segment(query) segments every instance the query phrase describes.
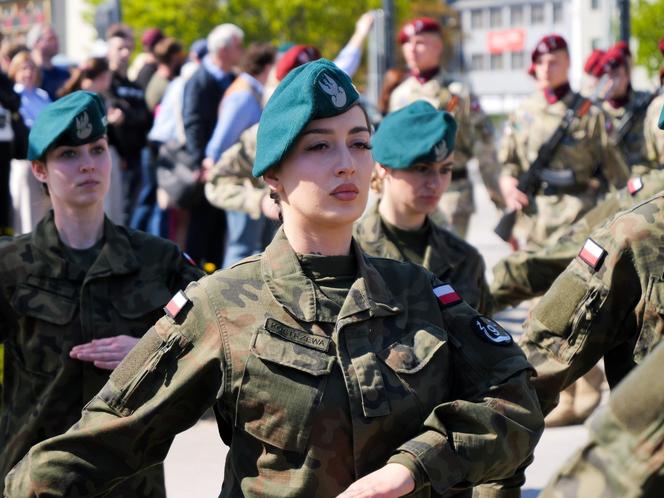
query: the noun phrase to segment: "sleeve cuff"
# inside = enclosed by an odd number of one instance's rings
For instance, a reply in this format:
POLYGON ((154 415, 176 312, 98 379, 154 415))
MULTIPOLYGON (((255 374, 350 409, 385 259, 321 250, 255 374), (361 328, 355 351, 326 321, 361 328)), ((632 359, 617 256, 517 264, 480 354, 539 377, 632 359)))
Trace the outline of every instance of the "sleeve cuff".
POLYGON ((428 477, 421 467, 414 456, 405 452, 399 452, 390 458, 387 463, 394 463, 401 464, 409 470, 415 483, 415 487, 412 493, 418 491, 429 483, 428 477))

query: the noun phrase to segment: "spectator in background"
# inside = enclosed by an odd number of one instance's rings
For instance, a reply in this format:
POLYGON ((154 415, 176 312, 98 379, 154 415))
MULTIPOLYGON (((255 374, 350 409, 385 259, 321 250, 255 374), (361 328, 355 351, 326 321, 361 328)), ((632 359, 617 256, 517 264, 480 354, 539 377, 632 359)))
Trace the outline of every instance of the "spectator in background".
MULTIPOLYGON (((100 57, 92 57, 83 62, 81 66, 73 70, 70 78, 61 88, 58 93, 59 98, 79 90, 84 90, 96 93, 104 99, 106 105, 107 121, 110 126, 116 124, 124 118, 121 110, 112 106, 107 102, 112 76, 107 59, 100 57)), ((108 146, 111 159, 111 167, 109 191, 104 199, 104 210, 109 219, 117 224, 123 224, 125 217, 124 211, 125 205, 125 199, 122 182, 122 177, 120 167, 120 159, 117 150, 113 145, 108 146)))
POLYGON ((143 34, 141 38, 141 43, 143 48, 143 52, 137 56, 128 72, 129 78, 146 91, 148 85, 158 66, 158 62, 155 50, 158 43, 166 37, 159 28, 149 28, 143 34))
MULTIPOLYGON (((205 148, 214 130, 217 120, 217 107, 227 89, 236 77, 232 70, 240 61, 243 54, 244 33, 238 26, 231 24, 218 25, 207 37, 208 53, 199 67, 185 85, 183 103, 183 117, 187 149, 194 163, 201 165, 201 183, 206 181, 206 172, 203 168, 203 160, 205 156, 205 148)), ((201 195, 200 204, 192 210, 187 239, 187 250, 192 257, 201 263, 210 262, 214 266, 207 266, 211 270, 218 267, 222 260, 223 246, 223 235, 225 231, 225 216, 223 212, 209 204, 205 198, 201 195)))
POLYGON ((112 73, 112 79, 107 102, 110 106, 119 109, 118 118, 114 124, 109 124, 109 141, 117 150, 121 158, 123 181, 128 205, 126 210, 131 217, 141 182, 141 156, 142 150, 146 143, 146 137, 152 123, 152 117, 146 105, 143 90, 127 78, 127 70, 130 56, 133 49, 133 38, 130 30, 122 25, 115 25, 110 27, 107 33, 108 57, 109 66, 112 73))
MULTIPOLYGON (((30 161, 22 159, 15 159, 11 161, 10 180, 10 191, 14 214, 13 227, 16 235, 31 232, 46 213, 49 207, 48 200, 42 191, 40 183, 32 175, 30 161)), ((26 126, 31 128, 36 118, 51 101, 46 91, 38 87, 39 77, 39 71, 29 52, 23 50, 14 56, 9 67, 9 78, 14 81, 14 90, 21 98, 20 113, 26 126)))
POLYGON ((40 71, 39 79, 41 88, 47 92, 51 100, 57 99, 57 91, 69 77, 69 71, 65 68, 54 65, 52 62, 53 57, 59 52, 59 43, 57 35, 53 29, 49 24, 40 24, 35 26, 28 32, 27 39, 27 45, 31 52, 32 57, 40 71))
MULTIPOLYGON (((218 119, 213 135, 206 149, 205 169, 211 169, 225 150, 238 141, 241 133, 259 121, 262 111, 263 94, 264 88, 275 61, 276 47, 265 43, 255 43, 250 46, 241 66, 243 71, 227 90, 219 106, 218 119)), ((224 253, 223 266, 227 267, 245 257, 261 252, 272 239, 276 225, 264 216, 254 219, 245 212, 228 210, 226 214, 227 232, 226 247, 224 253)))
POLYGON ((154 112, 156 107, 161 101, 168 85, 179 73, 184 61, 184 53, 182 44, 178 40, 168 37, 162 39, 155 47, 154 52, 157 62, 157 68, 146 87, 145 97, 147 105, 150 111, 154 112))

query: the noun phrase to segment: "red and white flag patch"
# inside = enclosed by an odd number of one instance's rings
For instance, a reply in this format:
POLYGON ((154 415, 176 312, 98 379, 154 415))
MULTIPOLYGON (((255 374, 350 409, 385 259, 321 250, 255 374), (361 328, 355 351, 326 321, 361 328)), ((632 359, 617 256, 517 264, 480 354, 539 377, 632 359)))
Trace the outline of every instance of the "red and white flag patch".
POLYGON ((171 319, 175 320, 179 314, 189 301, 184 292, 180 290, 175 294, 163 309, 166 313, 171 319))
POLYGON ((433 291, 440 303, 444 306, 449 306, 460 303, 463 300, 450 284, 445 284, 434 288, 433 291))
POLYGON ((607 253, 603 248, 591 239, 589 237, 585 243, 578 256, 595 271, 599 270, 607 253))
POLYGON ((643 187, 643 182, 641 177, 639 176, 640 177, 635 177, 630 179, 627 183, 627 187, 628 191, 632 196, 639 192, 643 187))

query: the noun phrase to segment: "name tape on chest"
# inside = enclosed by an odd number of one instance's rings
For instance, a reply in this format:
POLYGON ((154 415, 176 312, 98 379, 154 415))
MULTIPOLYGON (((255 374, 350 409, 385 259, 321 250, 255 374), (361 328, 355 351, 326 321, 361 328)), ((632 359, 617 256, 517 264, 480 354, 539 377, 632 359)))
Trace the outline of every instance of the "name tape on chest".
POLYGON ((471 327, 478 336, 484 341, 494 345, 504 346, 508 346, 512 344, 513 340, 512 336, 493 320, 483 316, 476 316, 471 321, 471 327))
POLYGON ((581 260, 583 261, 595 271, 600 269, 607 254, 607 251, 603 249, 600 245, 593 241, 593 240, 589 238, 585 241, 584 245, 578 255, 581 260))
POLYGON ((434 288, 433 291, 441 305, 445 307, 451 306, 462 302, 461 296, 456 292, 452 286, 448 284, 445 284, 434 288))
POLYGON ((644 185, 641 177, 639 176, 640 177, 631 178, 627 183, 627 188, 629 193, 633 196, 637 193, 642 189, 644 185))
POLYGON ((184 308, 190 301, 186 296, 181 290, 176 293, 166 305, 163 309, 167 315, 172 319, 175 320, 180 313, 184 308))

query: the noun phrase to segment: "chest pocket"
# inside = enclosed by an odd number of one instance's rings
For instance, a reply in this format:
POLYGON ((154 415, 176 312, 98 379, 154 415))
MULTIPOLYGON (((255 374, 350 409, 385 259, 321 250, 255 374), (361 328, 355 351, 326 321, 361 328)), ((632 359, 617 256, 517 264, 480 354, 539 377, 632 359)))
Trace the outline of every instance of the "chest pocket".
POLYGON ((59 370, 62 360, 77 338, 77 324, 74 320, 78 307, 76 296, 76 289, 64 280, 58 293, 34 285, 28 279, 28 283, 18 284, 10 303, 19 317, 20 326, 17 336, 13 339, 16 356, 24 369, 32 374, 50 376, 59 370))
POLYGON ((262 441, 281 449, 303 453, 308 443, 313 418, 322 398, 335 357, 324 351, 295 342, 269 332, 261 327, 257 332, 253 340, 250 354, 246 363, 239 395, 236 416, 236 426, 262 441))
POLYGON ((115 311, 113 319, 114 325, 114 334, 127 334, 137 337, 142 336, 164 313, 162 308, 166 305, 174 293, 161 281, 151 281, 143 282, 138 279, 121 284, 111 284, 111 302, 115 311))
POLYGON ((443 401, 449 398, 451 381, 449 373, 449 357, 448 336, 444 330, 426 322, 412 324, 415 330, 400 338, 378 354, 379 358, 412 390, 426 412, 443 401))
POLYGON ((634 361, 638 364, 654 349, 661 340, 664 333, 664 281, 651 277, 646 294, 646 301, 642 327, 633 352, 634 361))

